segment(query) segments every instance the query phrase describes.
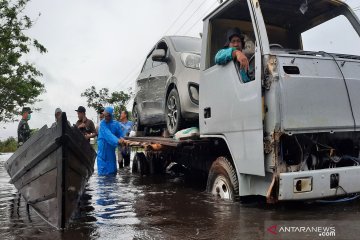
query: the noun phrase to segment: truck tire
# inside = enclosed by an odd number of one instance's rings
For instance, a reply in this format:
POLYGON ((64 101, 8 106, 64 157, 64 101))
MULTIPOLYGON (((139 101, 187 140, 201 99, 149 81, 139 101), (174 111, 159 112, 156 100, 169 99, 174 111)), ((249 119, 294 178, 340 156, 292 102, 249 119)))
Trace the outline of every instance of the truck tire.
POLYGON ((132 129, 132 130, 136 132, 139 131, 143 131, 144 129, 145 128, 141 125, 140 120, 139 111, 137 105, 134 105, 132 112, 133 124, 134 122, 132 129))
POLYGON ((183 121, 181 114, 181 107, 179 95, 176 89, 175 88, 170 91, 170 92, 166 100, 165 112, 166 124, 169 135, 173 136, 177 131, 181 130, 181 128, 183 121))
POLYGON ((233 166, 229 160, 226 157, 220 156, 213 162, 209 172, 207 183, 207 191, 218 197, 222 199, 234 200, 238 198, 239 194, 239 185, 235 168, 233 166))
POLYGON ((132 172, 133 173, 139 173, 141 175, 147 174, 148 172, 148 166, 146 158, 143 152, 137 152, 134 157, 133 159, 132 172))

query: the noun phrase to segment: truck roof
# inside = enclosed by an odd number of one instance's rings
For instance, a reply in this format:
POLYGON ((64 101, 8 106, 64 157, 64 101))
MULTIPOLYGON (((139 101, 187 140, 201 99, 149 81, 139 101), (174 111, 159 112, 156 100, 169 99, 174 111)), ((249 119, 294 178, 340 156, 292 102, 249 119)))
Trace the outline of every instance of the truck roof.
MULTIPOLYGON (((308 1, 300 0, 259 0, 260 6, 265 19, 272 20, 268 23, 274 26, 278 26, 284 28, 289 28, 284 25, 293 26, 302 26, 301 31, 311 28, 319 22, 323 22, 335 16, 333 15, 338 15, 345 9, 351 11, 351 8, 341 0, 306 0, 308 1), (307 2, 306 12, 303 14, 300 9, 302 5, 307 2), (308 20, 305 25, 302 25, 304 14, 308 20)), ((210 18, 218 18, 239 19, 239 14, 236 8, 232 7, 236 5, 244 4, 244 1, 234 0, 227 0, 204 18, 204 21, 210 18), (226 16, 224 16, 222 12, 226 9, 226 16)))

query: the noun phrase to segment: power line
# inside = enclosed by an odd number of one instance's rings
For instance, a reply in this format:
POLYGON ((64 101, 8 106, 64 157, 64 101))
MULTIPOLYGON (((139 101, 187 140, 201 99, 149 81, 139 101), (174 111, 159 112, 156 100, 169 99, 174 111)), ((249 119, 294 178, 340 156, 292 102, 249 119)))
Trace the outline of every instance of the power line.
POLYGON ((126 81, 131 75, 132 74, 137 70, 137 68, 141 67, 138 65, 142 64, 143 60, 144 59, 140 59, 140 61, 136 62, 138 63, 134 65, 136 66, 127 74, 125 78, 121 79, 123 80, 121 81, 116 85, 115 86, 114 88, 116 88, 125 82, 128 82, 126 81))
MULTIPOLYGON (((127 74, 125 78, 124 77, 122 82, 121 80, 114 88, 115 88, 120 85, 126 82, 126 83, 131 82, 127 79, 138 69, 136 68, 141 67, 138 65, 142 64, 143 60, 142 58, 136 65, 135 63, 135 67, 127 74)), ((165 35, 175 24, 183 14, 194 1, 195 0, 190 0, 188 4, 186 6, 178 16, 172 23, 164 33, 163 35, 165 35)), ((131 78, 130 79, 131 81, 131 78)))
POLYGON ((213 8, 216 3, 215 1, 205 12, 205 14, 203 15, 195 21, 193 25, 183 34, 185 35, 189 33, 187 32, 189 32, 195 27, 197 23, 207 15, 209 10, 213 8))
POLYGON ((190 0, 189 3, 178 16, 175 20, 169 27, 165 32, 163 35, 165 35, 175 24, 187 9, 194 1, 195 0, 190 0))
POLYGON ((181 26, 175 33, 176 34, 184 27, 182 26, 186 26, 185 25, 194 15, 201 7, 206 1, 207 0, 204 0, 198 7, 191 15, 181 26))
MULTIPOLYGON (((129 84, 132 80, 132 77, 137 69, 141 66, 138 65, 142 64, 143 60, 142 58, 142 60, 138 62, 132 70, 127 74, 125 78, 116 85, 115 88, 120 85, 125 86, 123 87, 128 86, 128 82, 129 84)), ((175 24, 183 14, 189 7, 193 2, 193 0, 191 0, 185 7, 175 20, 172 23, 169 27, 164 33, 163 35, 165 35, 175 24)), ((202 2, 201 2, 197 9, 193 12, 189 18, 187 18, 187 19, 175 33, 176 34, 181 30, 190 19, 194 16, 196 12, 198 12, 201 7, 203 6, 206 1, 206 0, 202 2)), ((215 1, 206 11, 205 15, 201 17, 201 18, 196 20, 194 24, 187 30, 185 34, 189 32, 198 22, 198 21, 205 16, 208 12, 216 3, 215 1)))

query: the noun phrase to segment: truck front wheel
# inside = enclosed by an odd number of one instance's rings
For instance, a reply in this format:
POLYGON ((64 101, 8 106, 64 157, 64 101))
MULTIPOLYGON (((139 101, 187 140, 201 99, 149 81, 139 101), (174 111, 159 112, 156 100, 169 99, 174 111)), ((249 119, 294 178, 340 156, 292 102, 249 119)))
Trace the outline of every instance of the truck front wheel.
POLYGON ((229 160, 225 157, 220 156, 213 163, 210 169, 207 182, 207 191, 220 198, 223 199, 235 200, 239 195, 239 185, 235 168, 233 166, 229 160))

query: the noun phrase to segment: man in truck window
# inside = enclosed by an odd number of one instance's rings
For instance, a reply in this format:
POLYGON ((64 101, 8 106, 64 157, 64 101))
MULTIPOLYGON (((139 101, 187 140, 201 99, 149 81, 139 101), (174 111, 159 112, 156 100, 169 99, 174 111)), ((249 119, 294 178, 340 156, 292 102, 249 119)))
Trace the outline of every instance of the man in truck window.
POLYGON ((240 74, 243 82, 249 82, 250 78, 247 73, 249 69, 249 62, 246 56, 242 51, 245 45, 244 36, 241 32, 239 28, 232 28, 227 31, 226 38, 226 42, 223 48, 218 51, 215 57, 215 63, 220 65, 224 65, 231 61, 231 60, 235 60, 239 62, 240 68, 240 74))

